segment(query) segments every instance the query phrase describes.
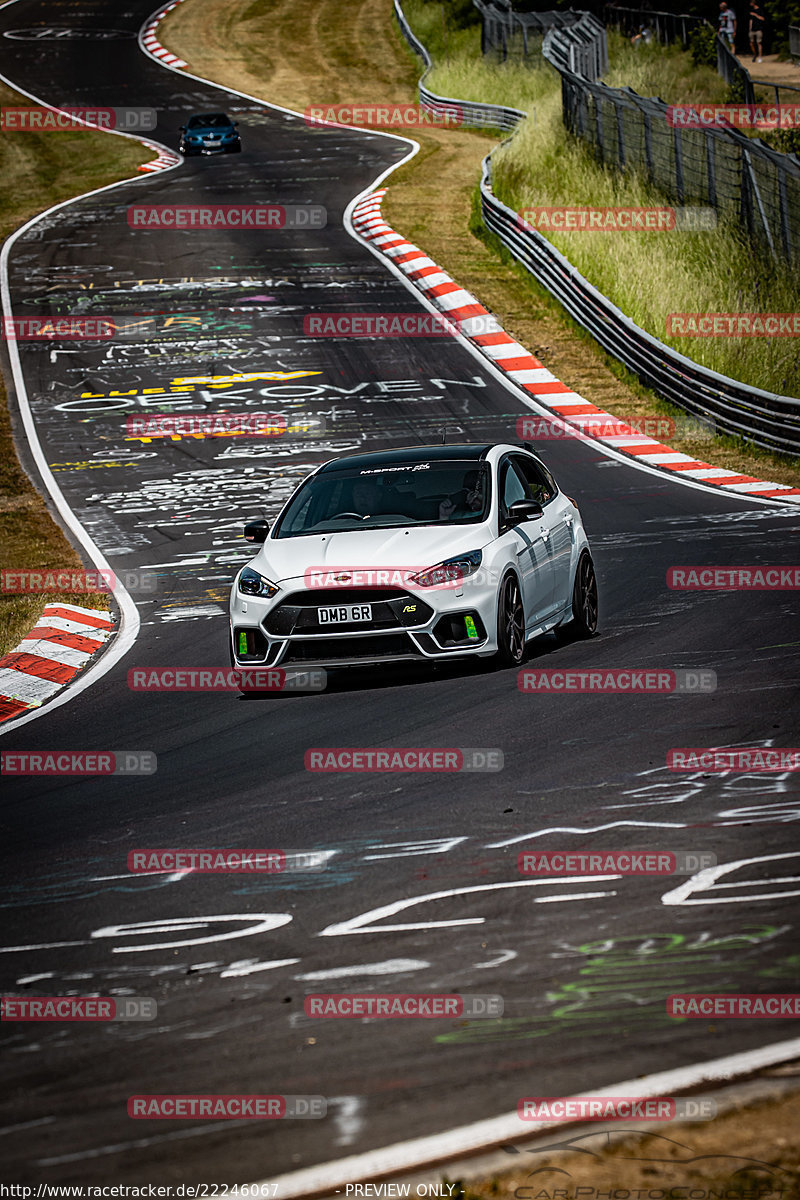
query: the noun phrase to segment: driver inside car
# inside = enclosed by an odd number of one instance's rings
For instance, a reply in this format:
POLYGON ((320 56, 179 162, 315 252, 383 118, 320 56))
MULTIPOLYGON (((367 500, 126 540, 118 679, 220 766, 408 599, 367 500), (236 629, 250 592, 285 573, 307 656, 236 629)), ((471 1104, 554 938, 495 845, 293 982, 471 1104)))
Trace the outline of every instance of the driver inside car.
POLYGON ((446 520, 454 516, 463 517, 480 511, 483 505, 483 489, 481 476, 478 471, 469 471, 464 478, 464 486, 450 497, 446 497, 440 501, 438 516, 439 520, 446 520))

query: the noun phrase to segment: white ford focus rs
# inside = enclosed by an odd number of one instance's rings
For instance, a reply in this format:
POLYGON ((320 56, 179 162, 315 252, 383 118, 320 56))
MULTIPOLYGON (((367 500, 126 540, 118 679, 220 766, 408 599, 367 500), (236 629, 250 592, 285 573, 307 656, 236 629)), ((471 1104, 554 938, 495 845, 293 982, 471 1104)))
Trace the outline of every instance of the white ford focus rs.
POLYGON ((340 667, 402 660, 440 660, 467 656, 494 657, 499 665, 520 665, 529 639, 564 626, 577 636, 593 636, 597 626, 598 599, 594 565, 578 508, 559 488, 543 462, 525 448, 508 444, 456 444, 388 450, 347 456, 321 465, 294 492, 271 527, 262 519, 245 526, 246 539, 261 546, 255 558, 236 575, 230 601, 231 655, 234 667, 340 667))

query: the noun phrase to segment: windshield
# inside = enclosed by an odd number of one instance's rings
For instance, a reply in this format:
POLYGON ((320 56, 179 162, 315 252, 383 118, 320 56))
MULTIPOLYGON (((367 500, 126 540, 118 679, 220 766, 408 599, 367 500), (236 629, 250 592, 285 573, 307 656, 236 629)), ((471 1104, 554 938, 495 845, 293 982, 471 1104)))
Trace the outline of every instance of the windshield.
POLYGON ((303 484, 276 525, 273 538, 287 538, 311 534, 424 525, 464 524, 477 523, 487 518, 490 500, 490 473, 486 463, 471 461, 435 461, 410 463, 406 465, 330 471, 317 474, 303 484))
POLYGON ((230 119, 223 113, 218 114, 198 115, 191 117, 188 122, 187 128, 221 128, 230 126, 230 119))

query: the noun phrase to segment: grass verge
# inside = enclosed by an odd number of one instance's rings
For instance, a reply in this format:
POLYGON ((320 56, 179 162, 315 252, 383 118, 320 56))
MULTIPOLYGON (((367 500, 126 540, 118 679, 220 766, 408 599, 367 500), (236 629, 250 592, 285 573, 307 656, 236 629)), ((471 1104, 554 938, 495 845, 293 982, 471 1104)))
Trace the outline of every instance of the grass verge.
MULTIPOLYGON (((14 182, 0 193, 0 237, 3 241, 21 224, 51 205, 134 174, 138 165, 153 156, 136 142, 89 130, 38 132, 22 131, 0 137, 0 177, 14 182)), ((50 513, 46 502, 25 473, 15 452, 6 392, 0 382, 0 540, 3 546, 2 567, 10 570, 81 568, 81 560, 50 513)), ((6 654, 35 625, 46 603, 58 600, 88 607, 107 607, 107 597, 71 593, 20 595, 0 594, 0 654, 6 654)), ((0 84, 0 105, 12 107, 29 106, 29 99, 0 84)))
MULTIPOLYGON (((644 387, 571 320, 557 302, 475 220, 475 194, 481 159, 497 145, 497 135, 478 131, 429 129, 408 131, 420 143, 420 154, 391 176, 383 210, 389 223, 418 245, 504 322, 505 328, 568 385, 620 419, 683 415, 644 387), (447 204, 441 203, 445 179, 447 204)), ((336 0, 205 0, 177 6, 160 26, 161 41, 186 60, 194 73, 300 111, 310 105, 351 101, 406 102, 414 98, 421 65, 399 35, 389 0, 352 0, 347 37, 336 0)), ((532 130, 545 123, 547 105, 560 114, 558 77, 547 64, 536 70, 515 62, 502 66, 479 61, 479 26, 442 32, 442 5, 407 0, 405 7, 417 33, 442 60, 427 81, 433 90, 463 99, 491 99, 530 111, 532 130)), ((791 485, 800 485, 798 462, 728 438, 696 439, 676 433, 668 439, 673 448, 734 471, 791 485)), ((565 135, 559 116, 549 122, 548 173, 563 176, 565 135)), ((670 64, 674 86, 679 89, 686 58, 670 64)), ((711 70, 698 76, 701 90, 718 79, 711 70)), ((648 57, 637 57, 647 78, 656 70, 648 57)))

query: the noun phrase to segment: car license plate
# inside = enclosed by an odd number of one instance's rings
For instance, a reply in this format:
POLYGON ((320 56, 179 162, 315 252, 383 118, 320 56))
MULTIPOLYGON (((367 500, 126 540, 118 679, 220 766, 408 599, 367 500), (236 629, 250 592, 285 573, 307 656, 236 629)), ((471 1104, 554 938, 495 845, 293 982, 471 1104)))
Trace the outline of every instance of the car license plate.
POLYGON ((372 606, 367 604, 318 608, 317 613, 319 624, 334 624, 358 622, 369 622, 372 618, 372 606))

